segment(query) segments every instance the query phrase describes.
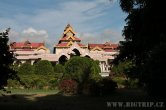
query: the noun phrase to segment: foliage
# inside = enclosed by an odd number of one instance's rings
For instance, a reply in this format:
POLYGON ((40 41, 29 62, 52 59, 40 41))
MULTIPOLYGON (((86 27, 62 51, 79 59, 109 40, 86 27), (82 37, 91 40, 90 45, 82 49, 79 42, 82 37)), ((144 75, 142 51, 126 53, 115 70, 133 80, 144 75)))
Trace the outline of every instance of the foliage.
POLYGON ((33 74, 34 73, 34 69, 33 65, 32 65, 28 63, 25 63, 21 65, 18 69, 18 74, 33 74))
POLYGON ((79 82, 79 83, 83 83, 85 81, 89 79, 94 79, 98 80, 100 77, 99 72, 100 74, 100 69, 99 65, 97 65, 95 61, 89 58, 85 57, 81 57, 75 56, 76 57, 72 57, 65 65, 65 71, 66 69, 65 76, 66 76, 75 80, 79 82))
POLYGON ((163 90, 164 92, 163 86, 159 86, 166 82, 165 74, 166 75, 164 66, 162 66, 164 61, 166 61, 164 55, 160 55, 164 53, 165 53, 166 39, 166 33, 165 29, 166 21, 165 22, 166 16, 162 13, 161 12, 166 9, 164 1, 158 0, 160 1, 150 0, 120 0, 120 5, 123 11, 127 13, 128 13, 128 15, 126 19, 127 25, 124 27, 123 34, 125 41, 121 42, 120 45, 120 53, 115 61, 113 62, 130 60, 134 63, 134 67, 130 69, 140 81, 140 83, 141 83, 147 86, 148 90, 154 93, 153 95, 156 96, 160 95, 164 97, 163 90))
POLYGON ((88 80, 88 81, 84 83, 83 93, 86 94, 94 96, 102 96, 100 95, 105 96, 112 94, 114 91, 115 93, 115 91, 117 87, 117 83, 112 80, 111 78, 107 77, 105 78, 104 78, 101 80, 97 82, 93 80, 88 80))
POLYGON ((93 61, 91 66, 90 71, 89 79, 94 80, 97 82, 101 80, 101 75, 98 74, 102 71, 101 70, 97 61, 93 61))
POLYGON ((113 81, 110 77, 107 77, 105 78, 100 82, 101 86, 101 94, 104 95, 109 95, 115 91, 117 87, 117 83, 113 81))
POLYGON ((69 77, 79 82, 83 82, 83 79, 87 76, 85 75, 89 75, 90 71, 90 64, 88 58, 78 57, 74 56, 76 57, 72 57, 67 63, 66 61, 65 67, 65 71, 66 69, 65 75, 67 74, 69 77))
POLYGON ((165 58, 166 54, 166 42, 165 44, 161 43, 161 45, 160 45, 155 48, 154 49, 150 56, 149 60, 148 58, 144 69, 144 71, 142 77, 140 79, 144 81, 147 86, 147 90, 150 95, 156 98, 159 97, 157 98, 164 99, 162 98, 166 97, 166 91, 163 87, 163 83, 164 85, 166 82, 166 75, 165 66, 166 56, 165 58), (147 80, 144 80, 145 79, 147 80))
POLYGON ((102 79, 99 73, 101 72, 99 65, 99 62, 89 58, 85 57, 73 56, 75 57, 72 57, 67 63, 66 61, 65 68, 65 73, 63 78, 65 79, 66 78, 68 79, 69 78, 74 80, 78 82, 78 93, 81 94, 85 91, 86 87, 86 83, 91 80, 92 80, 97 83, 98 82, 102 79))
POLYGON ((44 75, 48 74, 46 75, 50 74, 53 74, 54 72, 54 70, 52 66, 51 62, 50 62, 46 60, 42 60, 38 62, 35 64, 35 74, 39 74, 43 75, 46 74, 44 75))
POLYGON ((1 46, 0 53, 0 89, 7 84, 7 80, 10 78, 12 78, 16 76, 15 71, 14 73, 13 69, 10 68, 10 66, 13 62, 13 56, 12 52, 9 51, 8 40, 9 40, 8 35, 9 30, 8 28, 5 32, 1 32, 0 35, 0 48, 1 46))
POLYGON ((58 64, 54 66, 54 72, 57 73, 64 73, 65 71, 64 66, 60 64, 58 64))
POLYGON ((130 76, 130 78, 133 74, 131 72, 131 68, 135 67, 133 66, 135 65, 131 62, 133 61, 125 60, 127 61, 120 61, 116 66, 115 64, 112 68, 112 72, 118 75, 123 75, 121 76, 126 75, 128 76, 126 77, 130 76))
POLYGON ((128 85, 126 83, 127 79, 125 77, 119 76, 115 76, 111 78, 113 79, 112 80, 116 82, 118 86, 118 88, 124 88, 128 85))
POLYGON ((10 88, 22 88, 37 89, 55 89, 57 87, 58 83, 58 79, 55 74, 49 75, 32 74, 31 74, 19 74, 19 76, 21 80, 21 81, 25 83, 25 85, 21 85, 17 80, 8 80, 8 85, 6 85, 10 88))
POLYGON ((60 82, 58 87, 60 91, 64 94, 69 95, 76 94, 77 92, 77 85, 78 85, 76 81, 70 79, 66 79, 64 80, 63 80, 60 82))
POLYGON ((10 68, 14 70, 16 72, 18 72, 19 68, 19 64, 18 64, 14 63, 16 64, 10 65, 10 68))
POLYGON ((126 80, 125 80, 124 84, 125 88, 138 88, 139 84, 139 80, 137 79, 130 78, 126 80))

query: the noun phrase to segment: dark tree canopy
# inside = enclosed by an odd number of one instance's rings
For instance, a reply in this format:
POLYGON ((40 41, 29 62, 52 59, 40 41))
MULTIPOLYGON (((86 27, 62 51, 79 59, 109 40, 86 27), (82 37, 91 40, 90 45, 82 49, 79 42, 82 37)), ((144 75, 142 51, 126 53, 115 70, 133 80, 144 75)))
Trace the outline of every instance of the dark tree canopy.
POLYGON ((119 57, 122 60, 126 59, 131 59, 135 61, 136 63, 140 64, 144 63, 144 59, 150 55, 154 47, 159 46, 163 38, 165 38, 166 33, 165 29, 166 21, 165 22, 166 17, 165 17, 164 13, 162 13, 165 9, 163 1, 159 0, 160 1, 152 0, 120 0, 120 4, 123 10, 124 11, 128 13, 128 15, 126 19, 127 24, 124 28, 123 33, 123 35, 126 41, 122 42, 121 43, 121 53, 119 57))
POLYGON ((166 61, 166 58, 161 56, 162 53, 166 53, 165 45, 166 43, 166 33, 165 29, 166 23, 166 17, 164 11, 165 10, 166 10, 165 4, 163 0, 120 0, 120 5, 123 11, 127 13, 128 15, 126 19, 126 25, 123 30, 123 35, 125 39, 125 41, 120 42, 120 53, 116 60, 115 58, 115 62, 130 60, 136 65, 131 69, 135 71, 136 77, 140 79, 140 82, 145 83, 148 88, 151 92, 151 94, 153 90, 157 95, 165 95, 155 91, 164 91, 163 87, 161 86, 166 80, 166 72, 164 67, 162 63, 166 61), (154 85, 152 84, 157 83, 154 85))
POLYGON ((12 52, 9 51, 8 40, 9 40, 8 35, 8 33, 10 29, 8 29, 4 32, 1 32, 0 35, 0 89, 1 89, 7 84, 7 80, 10 78, 14 77, 15 76, 15 72, 10 68, 10 66, 13 62, 13 56, 12 52))

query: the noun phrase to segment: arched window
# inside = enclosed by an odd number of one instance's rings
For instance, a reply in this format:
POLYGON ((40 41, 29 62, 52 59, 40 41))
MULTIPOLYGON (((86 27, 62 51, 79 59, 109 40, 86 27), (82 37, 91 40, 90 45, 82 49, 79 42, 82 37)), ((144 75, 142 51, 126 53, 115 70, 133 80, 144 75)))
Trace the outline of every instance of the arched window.
POLYGON ((65 63, 66 61, 67 63, 67 57, 64 55, 62 55, 59 59, 58 61, 60 62, 58 63, 64 65, 65 63))
POLYGON ((81 55, 78 49, 73 49, 72 51, 74 52, 71 54, 71 58, 73 56, 80 56, 81 55))

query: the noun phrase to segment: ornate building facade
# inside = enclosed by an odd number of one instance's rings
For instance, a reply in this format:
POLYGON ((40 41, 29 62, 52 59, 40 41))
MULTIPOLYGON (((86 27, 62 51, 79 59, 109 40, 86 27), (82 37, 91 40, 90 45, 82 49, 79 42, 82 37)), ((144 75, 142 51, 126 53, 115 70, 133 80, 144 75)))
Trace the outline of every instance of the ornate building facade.
POLYGON ((35 43, 28 41, 24 41, 26 42, 11 42, 10 45, 10 51, 12 51, 14 53, 15 59, 14 63, 18 64, 22 64, 26 62, 28 62, 32 64, 32 65, 36 62, 40 60, 45 60, 54 61, 51 56, 55 57, 51 54, 50 55, 50 51, 49 49, 45 47, 45 43, 39 42, 41 43, 36 43, 35 41, 35 43))
POLYGON ((55 44, 53 54, 50 53, 49 49, 46 48, 44 44, 45 43, 32 43, 28 41, 19 43, 13 42, 10 45, 11 50, 14 51, 15 57, 16 58, 15 63, 24 63, 28 61, 32 64, 40 60, 47 60, 57 64, 59 63, 63 64, 65 61, 69 60, 72 56, 76 56, 87 57, 91 58, 100 62, 101 74, 103 76, 108 76, 110 72, 110 68, 111 62, 116 56, 118 53, 118 44, 113 44, 109 42, 107 42, 103 44, 90 44, 85 45, 81 43, 81 39, 76 36, 76 34, 70 24, 68 24, 65 28, 62 36, 58 42, 58 44, 55 44))

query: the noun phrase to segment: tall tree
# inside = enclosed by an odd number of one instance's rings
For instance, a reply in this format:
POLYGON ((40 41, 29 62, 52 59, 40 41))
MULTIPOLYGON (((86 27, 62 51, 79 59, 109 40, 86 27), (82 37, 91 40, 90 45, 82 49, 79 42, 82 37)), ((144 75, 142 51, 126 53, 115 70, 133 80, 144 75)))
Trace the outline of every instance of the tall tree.
POLYGON ((5 32, 1 32, 0 35, 0 89, 4 89, 2 88, 7 84, 7 80, 10 78, 13 78, 15 76, 15 72, 10 68, 10 66, 13 62, 13 56, 12 52, 9 51, 8 40, 9 40, 8 35, 10 28, 8 28, 5 32))
POLYGON ((166 75, 165 66, 161 63, 166 61, 166 57, 158 57, 163 53, 160 53, 161 51, 166 53, 165 45, 166 43, 166 33, 165 29, 166 23, 166 17, 164 11, 165 10, 166 10, 165 4, 163 0, 157 0, 159 1, 153 0, 120 0, 120 5, 123 11, 127 13, 128 15, 126 19, 126 26, 124 26, 123 35, 125 39, 125 41, 121 42, 120 45, 120 53, 115 62, 120 61, 130 60, 136 65, 132 68, 131 69, 135 71, 135 76, 140 79, 140 81, 146 85, 149 91, 153 95, 158 96, 162 95, 161 96, 165 95, 163 91, 164 91, 163 87, 161 86, 166 80, 166 75))

